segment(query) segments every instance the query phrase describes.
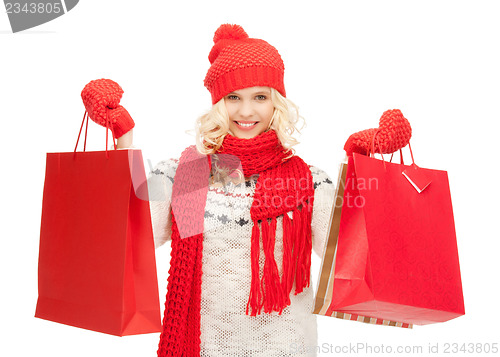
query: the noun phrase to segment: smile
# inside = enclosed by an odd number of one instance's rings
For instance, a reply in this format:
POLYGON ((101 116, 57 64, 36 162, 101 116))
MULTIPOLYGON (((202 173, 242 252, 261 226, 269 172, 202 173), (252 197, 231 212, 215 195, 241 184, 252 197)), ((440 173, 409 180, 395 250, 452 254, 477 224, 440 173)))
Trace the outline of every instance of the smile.
POLYGON ((236 124, 243 127, 250 127, 255 125, 259 122, 253 122, 249 123, 239 122, 235 121, 236 124))

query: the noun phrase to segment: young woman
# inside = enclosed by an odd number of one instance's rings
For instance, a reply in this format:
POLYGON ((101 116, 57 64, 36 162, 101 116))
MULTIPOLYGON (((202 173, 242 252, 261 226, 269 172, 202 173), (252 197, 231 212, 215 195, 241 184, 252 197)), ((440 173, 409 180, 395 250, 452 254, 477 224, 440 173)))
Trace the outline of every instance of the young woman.
MULTIPOLYGON (((293 137, 299 117, 297 107, 286 98, 283 61, 275 48, 263 40, 250 38, 240 26, 224 24, 217 29, 209 59, 211 64, 204 82, 211 95, 213 105, 210 111, 198 119, 196 127, 196 145, 186 148, 180 158, 159 162, 148 178, 154 236, 157 247, 170 240, 172 247, 163 325, 158 352, 158 356, 314 356, 317 344, 316 316, 312 314, 313 292, 310 282, 311 250, 321 256, 326 236, 334 195, 333 184, 327 174, 318 168, 308 165, 294 153, 293 146, 298 143, 293 137)), ((118 147, 130 147, 133 124, 123 112, 113 120, 120 134, 118 147)))

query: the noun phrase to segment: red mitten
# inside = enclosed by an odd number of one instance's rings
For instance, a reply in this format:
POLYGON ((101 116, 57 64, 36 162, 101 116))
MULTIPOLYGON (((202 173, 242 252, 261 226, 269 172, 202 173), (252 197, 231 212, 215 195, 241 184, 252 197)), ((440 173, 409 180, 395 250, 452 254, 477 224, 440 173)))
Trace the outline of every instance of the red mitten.
POLYGON ((109 79, 98 79, 90 82, 85 86, 81 93, 82 100, 90 118, 95 122, 105 127, 107 122, 108 115, 115 137, 118 138, 133 128, 136 125, 130 115, 124 107, 119 105, 123 92, 122 88, 115 82, 109 79))
POLYGON ((347 155, 351 156, 354 152, 366 155, 371 149, 374 136, 376 134, 375 143, 375 152, 385 154, 394 152, 404 147, 408 144, 411 137, 412 130, 409 121, 403 115, 399 109, 385 111, 381 117, 379 123, 379 128, 373 129, 367 129, 353 134, 349 137, 344 146, 347 155))

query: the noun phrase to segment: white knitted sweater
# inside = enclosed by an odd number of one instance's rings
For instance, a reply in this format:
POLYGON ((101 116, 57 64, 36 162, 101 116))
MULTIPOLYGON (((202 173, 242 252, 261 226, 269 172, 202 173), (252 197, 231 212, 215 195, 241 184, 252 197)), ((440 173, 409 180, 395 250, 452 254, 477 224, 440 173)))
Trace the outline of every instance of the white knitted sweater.
MULTIPOLYGON (((294 287, 290 295, 291 305, 285 308, 280 316, 276 313, 249 316, 245 313, 250 290, 251 276, 250 241, 252 226, 250 213, 256 181, 252 180, 237 184, 229 183, 224 186, 217 184, 209 187, 205 211, 202 268, 201 307, 201 356, 219 357, 228 356, 234 357, 315 356, 314 348, 317 344, 316 315, 311 314, 313 302, 313 287, 305 288, 302 293, 294 296, 294 287)), ((158 163, 149 176, 148 181, 155 246, 158 247, 170 239, 171 229, 171 191, 178 160, 170 159, 158 163)), ((334 185, 326 173, 318 168, 310 166, 315 188, 312 224, 313 249, 321 258, 334 197, 334 185)), ((277 220, 275 259, 281 275, 282 251, 282 215, 277 220)), ((261 243, 260 265, 262 269, 265 257, 261 243)))

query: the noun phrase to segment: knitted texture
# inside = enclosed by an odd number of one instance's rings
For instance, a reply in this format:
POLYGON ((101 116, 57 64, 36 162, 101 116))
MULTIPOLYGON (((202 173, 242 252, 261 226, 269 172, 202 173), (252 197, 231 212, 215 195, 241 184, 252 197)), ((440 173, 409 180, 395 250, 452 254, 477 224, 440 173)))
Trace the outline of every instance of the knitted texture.
POLYGON ((312 176, 308 167, 300 157, 294 156, 285 160, 289 152, 282 147, 273 129, 258 136, 258 141, 253 139, 239 139, 230 135, 225 138, 220 153, 233 155, 241 159, 244 175, 247 177, 259 173, 257 184, 259 188, 254 194, 254 202, 250 211, 254 227, 252 234, 252 286, 246 312, 255 315, 261 313, 262 307, 267 314, 275 310, 281 313, 283 308, 289 305, 289 296, 294 279, 296 283, 295 294, 300 293, 305 286, 309 286, 310 257, 311 249, 310 228, 313 200, 312 176), (276 217, 282 215, 293 209, 293 222, 286 214, 283 221, 285 256, 283 267, 283 275, 281 283, 273 254, 275 241, 276 217), (259 223, 261 224, 262 238, 265 255, 264 275, 261 282, 259 275, 259 242, 260 236, 259 223))
POLYGON ((260 39, 250 38, 241 26, 237 25, 223 24, 216 31, 214 35, 214 45, 209 55, 210 67, 205 77, 204 84, 211 94, 213 104, 217 103, 221 98, 235 90, 256 86, 267 86, 278 90, 282 95, 286 96, 284 85, 284 65, 281 57, 276 48, 265 41, 260 39))
POLYGON ((223 155, 218 155, 217 160, 221 166, 231 169, 237 169, 240 162, 245 176, 249 177, 253 175, 258 174, 267 169, 281 164, 282 162, 290 152, 285 150, 278 140, 275 130, 269 130, 258 136, 258 143, 254 144, 256 140, 246 139, 240 139, 230 134, 227 134, 218 153, 223 155), (258 145, 257 149, 254 146, 253 150, 257 150, 267 155, 266 160, 262 160, 261 155, 249 149, 249 145, 258 145))
POLYGON ((166 298, 162 332, 158 350, 158 356, 199 356, 200 335, 199 320, 201 284, 201 263, 203 244, 203 217, 206 198, 206 187, 208 187, 209 168, 207 159, 200 156, 193 146, 187 148, 182 155, 182 163, 177 170, 179 177, 179 184, 173 186, 172 203, 175 212, 172 216, 172 247, 168 283, 168 289, 166 298), (181 237, 179 226, 192 235, 181 237), (177 217, 179 223, 175 222, 177 217), (203 189, 193 189, 200 187, 203 189))
POLYGON ((84 88, 81 93, 82 100, 90 118, 95 122, 107 128, 107 120, 117 139, 133 128, 135 124, 129 113, 123 106, 119 105, 123 92, 122 88, 115 82, 109 79, 98 79, 89 82, 84 88))
MULTIPOLYGON (((290 355, 290 346, 317 346, 317 315, 310 313, 314 300, 314 290, 312 286, 305 288, 301 294, 290 294, 291 303, 283 311, 281 315, 263 313, 256 316, 246 315, 246 306, 251 284, 251 238, 253 224, 250 214, 258 176, 253 176, 245 181, 233 180, 223 183, 219 181, 209 184, 205 209, 204 230, 200 322, 201 356, 214 357, 250 356, 255 357, 274 357, 290 355)), ((174 179, 179 160, 175 159, 162 160, 154 166, 148 177, 148 186, 152 196, 160 200, 151 202, 151 214, 156 248, 167 242, 167 246, 160 249, 170 251, 171 227, 171 196, 174 179)), ((321 169, 311 166, 310 168, 314 183, 314 207, 311 225, 313 249, 317 256, 322 257, 332 209, 335 187, 330 177, 321 169)), ((280 274, 282 274, 283 248, 283 216, 278 216, 277 220, 275 258, 280 274)), ((297 351, 291 355, 299 357, 311 356, 311 353, 297 351)), ((261 244, 261 268, 263 267, 265 255, 261 244)), ((287 215, 292 217, 291 210, 287 215)), ((311 275, 315 273, 311 267, 311 275)))
MULTIPOLYGON (((220 154, 236 155, 241 161, 245 176, 250 176, 254 173, 259 173, 256 191, 250 211, 253 224, 251 242, 251 259, 252 279, 249 299, 247 305, 246 313, 255 316, 263 309, 265 313, 277 312, 281 314, 284 308, 290 304, 289 295, 295 280, 295 294, 302 292, 304 288, 309 286, 310 273, 311 237, 311 223, 314 192, 311 173, 308 166, 297 156, 286 159, 288 152, 281 146, 275 132, 271 130, 251 139, 240 139, 227 135, 220 154), (274 256, 275 240, 278 215, 283 215, 283 242, 284 254, 281 280, 274 256), (262 280, 259 274, 260 268, 259 264, 260 240, 261 235, 265 256, 262 280), (293 210, 293 220, 286 212, 293 210)), ((180 238, 178 226, 183 223, 196 226, 195 233, 204 217, 203 213, 208 189, 206 170, 208 161, 194 159, 196 150, 194 145, 183 152, 175 178, 172 196, 172 244, 171 265, 164 319, 164 325, 158 352, 158 356, 199 356, 200 330, 200 297, 201 269, 202 235, 198 234, 184 239, 180 238), (178 187, 182 187, 182 192, 197 192, 193 195, 177 197, 178 191, 178 187), (184 212, 180 220, 176 219, 178 212, 184 212), (189 202, 196 200, 204 203, 189 202)))
POLYGON ((366 155, 372 150, 372 143, 374 146, 375 152, 385 154, 394 152, 404 147, 408 144, 411 137, 412 131, 409 121, 403 115, 399 109, 385 111, 381 117, 379 123, 379 128, 375 129, 367 129, 353 134, 349 137, 344 146, 347 155, 351 156, 354 152, 366 155))

